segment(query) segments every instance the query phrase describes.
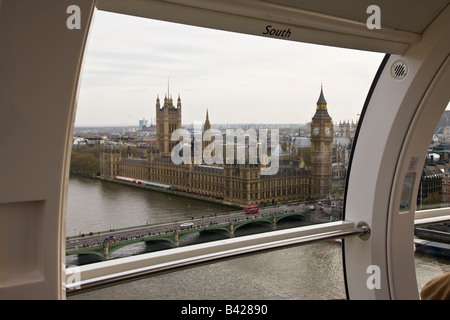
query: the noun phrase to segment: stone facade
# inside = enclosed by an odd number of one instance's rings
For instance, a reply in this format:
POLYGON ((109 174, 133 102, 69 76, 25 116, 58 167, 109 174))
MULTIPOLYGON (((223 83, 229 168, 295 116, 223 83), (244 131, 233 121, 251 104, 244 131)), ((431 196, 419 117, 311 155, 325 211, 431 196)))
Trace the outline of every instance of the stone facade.
MULTIPOLYGON (((330 118, 323 103, 323 94, 321 90, 316 116, 313 118, 311 131, 318 127, 319 134, 314 133, 311 139, 312 157, 312 169, 306 169, 301 162, 285 159, 280 159, 279 166, 277 173, 272 175, 261 175, 262 164, 229 164, 217 165, 195 164, 192 160, 191 164, 174 164, 169 153, 177 142, 170 141, 171 133, 176 129, 181 128, 181 101, 178 97, 177 108, 173 106, 171 98, 166 97, 162 109, 158 97, 156 107, 157 144, 147 148, 146 157, 140 158, 121 158, 119 152, 113 147, 106 147, 101 157, 101 177, 108 180, 113 180, 119 176, 170 186, 170 188, 184 193, 188 196, 192 194, 215 199, 227 204, 243 206, 252 205, 269 205, 297 201, 306 201, 326 198, 331 189, 331 160, 332 156, 333 128, 330 118), (317 113, 325 115, 318 119, 317 113)), ((211 128, 207 112, 204 130, 211 128)))
POLYGON ((182 124, 181 119, 182 119, 181 115, 181 100, 178 96, 176 108, 173 104, 173 100, 171 96, 166 96, 164 99, 164 103, 161 108, 159 96, 157 97, 156 106, 156 123, 157 145, 159 151, 164 155, 170 155, 171 151, 177 142, 175 141, 171 141, 171 136, 173 131, 177 129, 181 129, 182 124))
POLYGON ((327 103, 324 97, 322 87, 317 104, 316 111, 311 122, 311 161, 312 165, 311 170, 311 197, 315 199, 323 199, 327 198, 331 191, 332 181, 332 168, 333 142, 334 136, 332 119, 329 115, 327 109, 327 103))

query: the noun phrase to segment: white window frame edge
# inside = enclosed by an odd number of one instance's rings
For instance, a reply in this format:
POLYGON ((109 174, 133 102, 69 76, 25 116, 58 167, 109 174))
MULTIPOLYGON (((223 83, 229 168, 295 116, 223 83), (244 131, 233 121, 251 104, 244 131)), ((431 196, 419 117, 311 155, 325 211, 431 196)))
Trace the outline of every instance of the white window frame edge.
POLYGON ((420 42, 413 46, 403 55, 391 55, 387 61, 365 111, 370 114, 362 119, 362 127, 353 151, 352 165, 350 169, 345 211, 345 219, 351 220, 362 219, 370 225, 372 235, 369 241, 363 243, 350 240, 344 242, 344 266, 349 299, 418 299, 412 239, 414 235, 415 213, 416 204, 414 197, 408 210, 400 212, 399 207, 403 182, 406 173, 414 173, 416 177, 414 183, 412 197, 416 195, 430 137, 445 109, 444 100, 448 99, 447 92, 441 89, 449 75, 441 75, 450 50, 448 41, 444 40, 449 31, 446 22, 450 17, 450 7, 448 7, 433 22, 424 33, 420 42), (367 277, 367 267, 371 265, 378 265, 382 271, 380 290, 374 290, 363 285, 367 277), (391 69, 398 60, 405 62, 408 66, 408 76, 401 80, 396 80, 391 75, 391 69), (353 180, 365 181, 366 189, 362 190, 353 180), (410 170, 411 157, 417 158, 416 165, 410 170), (422 106, 426 107, 426 116, 420 117, 422 106), (414 135, 419 134, 420 139, 410 138, 414 135), (405 250, 411 242, 411 251, 405 250))

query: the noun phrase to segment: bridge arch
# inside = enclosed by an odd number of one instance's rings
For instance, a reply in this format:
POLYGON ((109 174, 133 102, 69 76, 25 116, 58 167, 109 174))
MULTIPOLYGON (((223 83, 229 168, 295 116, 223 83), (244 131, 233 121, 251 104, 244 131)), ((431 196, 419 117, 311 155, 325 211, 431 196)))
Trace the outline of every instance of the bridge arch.
POLYGON ((296 217, 296 216, 304 218, 306 220, 307 217, 306 212, 307 211, 301 211, 297 212, 291 212, 283 214, 279 214, 275 215, 276 222, 277 222, 283 219, 289 218, 296 217))
POLYGON ((256 225, 257 224, 267 224, 271 226, 273 226, 272 216, 271 217, 265 218, 251 219, 239 221, 234 223, 234 231, 244 226, 247 226, 252 224, 256 225))

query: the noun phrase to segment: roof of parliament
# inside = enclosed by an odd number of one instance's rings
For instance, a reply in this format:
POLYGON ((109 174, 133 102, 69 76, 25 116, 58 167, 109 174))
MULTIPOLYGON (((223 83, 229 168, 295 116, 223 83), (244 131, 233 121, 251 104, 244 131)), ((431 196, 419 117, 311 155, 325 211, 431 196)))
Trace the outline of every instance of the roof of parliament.
POLYGON ((328 114, 327 107, 327 103, 324 97, 323 90, 323 86, 321 86, 321 90, 319 98, 317 102, 317 106, 315 116, 314 114, 313 119, 319 119, 317 118, 327 119, 331 119, 330 115, 328 114))
POLYGON ((327 103, 324 97, 323 92, 323 87, 321 84, 321 90, 319 98, 317 102, 317 105, 326 105, 327 103))

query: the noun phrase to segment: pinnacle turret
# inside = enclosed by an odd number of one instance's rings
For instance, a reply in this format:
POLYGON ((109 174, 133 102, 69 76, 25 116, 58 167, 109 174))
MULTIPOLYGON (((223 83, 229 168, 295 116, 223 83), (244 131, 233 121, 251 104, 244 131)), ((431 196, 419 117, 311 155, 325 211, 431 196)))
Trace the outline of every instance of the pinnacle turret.
POLYGON ((326 105, 327 103, 324 97, 323 92, 323 85, 321 85, 321 90, 319 98, 317 102, 317 105, 326 105))
POLYGON ((323 90, 323 85, 321 85, 321 89, 319 98, 317 102, 316 112, 313 118, 314 119, 322 118, 331 119, 328 113, 327 108, 327 103, 324 97, 323 90))

